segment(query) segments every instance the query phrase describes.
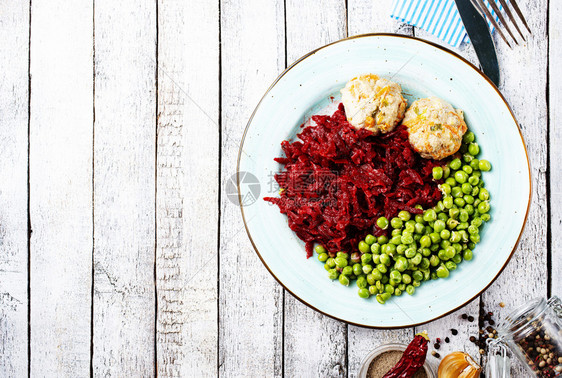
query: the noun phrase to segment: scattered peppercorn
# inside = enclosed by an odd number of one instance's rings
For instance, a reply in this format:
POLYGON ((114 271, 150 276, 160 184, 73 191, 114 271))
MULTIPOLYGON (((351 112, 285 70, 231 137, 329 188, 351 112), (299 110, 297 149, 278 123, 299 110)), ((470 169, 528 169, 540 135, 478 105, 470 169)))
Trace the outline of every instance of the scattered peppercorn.
POLYGON ((470 336, 469 340, 474 343, 476 343, 476 337, 474 336, 470 336))
POLYGON ((468 316, 468 320, 469 322, 473 322, 474 321, 474 317, 472 316, 468 316))
POLYGON ((458 334, 458 330, 455 329, 451 329, 451 331, 452 335, 456 336, 458 334))
POLYGON ((440 344, 439 343, 435 343, 434 345, 434 349, 440 349, 440 344))
POLYGON ((468 316, 467 314, 463 314, 462 313, 461 318, 466 320, 468 316))
POLYGON ((451 342, 450 341, 449 337, 445 337, 445 342, 447 343, 451 342))

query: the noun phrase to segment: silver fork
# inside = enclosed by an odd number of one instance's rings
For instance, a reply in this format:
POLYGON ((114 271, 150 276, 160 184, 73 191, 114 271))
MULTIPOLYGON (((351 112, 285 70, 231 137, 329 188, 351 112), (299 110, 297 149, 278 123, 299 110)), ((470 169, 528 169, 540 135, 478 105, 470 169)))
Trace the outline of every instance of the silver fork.
MULTIPOLYGON (((483 0, 471 0, 471 1, 480 14, 490 22, 498 32, 500 36, 511 49, 512 47, 507 38, 503 32, 500 24, 506 28, 505 29, 513 41, 517 44, 519 43, 512 32, 510 27, 504 16, 503 12, 499 8, 494 0, 487 0, 500 21, 500 23, 499 25, 485 4, 483 0)), ((507 1, 505 0, 499 0, 500 3, 507 16, 519 34, 522 40, 526 42, 525 37, 518 24, 513 14, 507 1)), ((509 0, 509 2, 513 8, 513 9, 519 18, 520 22, 524 25, 530 35, 532 33, 520 9, 515 0, 509 0)))

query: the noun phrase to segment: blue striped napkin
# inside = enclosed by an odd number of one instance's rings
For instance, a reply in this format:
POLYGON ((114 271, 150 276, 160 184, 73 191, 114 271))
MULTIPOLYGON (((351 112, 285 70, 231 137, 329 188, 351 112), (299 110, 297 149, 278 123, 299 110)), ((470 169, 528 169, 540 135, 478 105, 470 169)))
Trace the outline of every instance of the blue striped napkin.
MULTIPOLYGON (((454 47, 458 47, 461 43, 470 41, 459 14, 454 0, 394 0, 391 12, 391 17, 414 26, 418 27, 427 31, 454 47)), ((486 0, 485 2, 492 15, 498 19, 486 0)), ((493 31, 493 27, 489 24, 491 30, 493 31)), ((502 9, 499 3, 499 9, 502 9)))

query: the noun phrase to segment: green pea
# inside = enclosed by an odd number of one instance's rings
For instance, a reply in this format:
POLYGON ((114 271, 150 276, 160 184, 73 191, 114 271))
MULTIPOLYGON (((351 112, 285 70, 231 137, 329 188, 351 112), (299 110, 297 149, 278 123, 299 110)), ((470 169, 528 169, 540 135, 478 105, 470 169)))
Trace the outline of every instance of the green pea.
POLYGON ((362 267, 362 272, 365 274, 370 274, 373 269, 372 265, 368 264, 362 267))
POLYGON ((480 227, 482 224, 483 223, 481 218, 480 217, 476 217, 472 219, 471 224, 477 227, 480 227))
POLYGON ((368 244, 364 241, 360 241, 358 245, 358 248, 360 252, 364 253, 368 253, 370 250, 370 245, 368 244))
POLYGON ((491 215, 487 213, 483 214, 480 217, 483 221, 488 222, 491 220, 491 215))
POLYGON ((336 257, 335 260, 336 266, 340 268, 343 268, 347 266, 348 264, 348 262, 346 258, 342 257, 336 257))
POLYGON ((449 196, 448 196, 443 199, 443 204, 446 209, 451 209, 453 206, 453 197, 449 196))
POLYGON ((430 264, 430 262, 428 258, 427 257, 423 257, 420 263, 420 269, 425 269, 429 268, 430 264))
POLYGON ((446 195, 450 194, 451 192, 451 185, 447 184, 448 183, 444 183, 439 186, 439 187, 442 192, 446 195))
POLYGON ((403 210, 398 213, 398 217, 404 222, 410 220, 411 216, 411 214, 407 211, 403 210))
POLYGON ((398 288, 396 288, 394 292, 394 295, 397 296, 401 296, 403 292, 398 288))
POLYGON ((414 243, 420 242, 418 241, 421 239, 422 235, 420 234, 416 234, 418 233, 414 234, 413 239, 414 239, 414 243))
POLYGON ((452 246, 450 246, 445 248, 445 252, 448 258, 450 259, 454 257, 456 253, 456 249, 452 246))
POLYGON ((382 294, 377 294, 379 295, 375 295, 377 296, 375 297, 377 301, 381 304, 385 304, 385 300, 383 299, 382 294))
POLYGON ((372 255, 368 253, 366 253, 361 256, 361 261, 363 264, 367 264, 371 262, 372 260, 372 255))
POLYGON ((328 272, 328 276, 330 280, 334 280, 338 278, 339 274, 339 272, 335 269, 330 269, 328 272))
POLYGON ((448 217, 447 213, 443 212, 444 213, 439 213, 438 216, 438 220, 444 221, 445 223, 448 218, 448 217))
POLYGON ((438 256, 434 255, 432 255, 429 260, 431 266, 435 267, 436 266, 440 264, 440 260, 438 256))
POLYGON ((466 153, 464 154, 463 155, 463 161, 467 163, 469 163, 475 158, 471 155, 466 153))
POLYGON ((462 222, 467 222, 469 218, 468 212, 464 209, 461 209, 459 215, 459 221, 462 222))
POLYGON ((322 262, 323 262, 327 261, 328 257, 328 254, 326 253, 322 253, 318 255, 318 260, 322 262))
POLYGON ((393 229, 391 233, 391 236, 401 235, 402 231, 401 229, 393 229))
POLYGON ((347 259, 348 258, 348 254, 346 252, 340 251, 338 253, 337 251, 336 257, 342 257, 347 259))
POLYGON ((381 250, 381 245, 379 243, 376 243, 372 244, 370 249, 373 254, 379 254, 381 250))
POLYGON ((445 263, 445 267, 450 271, 454 270, 458 267, 457 266, 453 261, 448 261, 445 263))
POLYGON ((403 222, 400 218, 396 217, 395 217, 393 218, 392 218, 390 223, 391 225, 394 229, 398 229, 402 228, 403 224, 403 222))
POLYGON ((364 299, 369 298, 370 294, 368 289, 366 287, 364 288, 360 288, 358 291, 358 293, 359 297, 364 298, 364 299))
POLYGON ((443 175, 443 168, 439 166, 435 166, 437 167, 433 167, 432 173, 433 177, 435 180, 439 180, 442 179, 443 175))
POLYGON ((407 285, 406 290, 406 291, 409 295, 413 295, 415 291, 415 287, 412 285, 407 285))
POLYGON ((460 253, 456 255, 450 260, 456 264, 460 264, 462 261, 462 257, 460 253))
POLYGON ((474 156, 478 155, 479 151, 480 151, 479 147, 477 143, 471 143, 468 147, 468 153, 474 156))
POLYGON ((450 242, 452 243, 456 243, 460 242, 461 238, 461 236, 459 232, 458 231, 454 231, 451 233, 450 242))
POLYGON ((373 234, 368 234, 365 238, 365 242, 369 245, 371 246, 372 245, 377 241, 375 236, 371 235, 373 234))
POLYGON ((476 198, 474 203, 473 206, 476 207, 482 202, 479 198, 476 198))
POLYGON ((377 286, 372 285, 371 286, 370 285, 368 289, 371 296, 372 295, 376 295, 378 292, 377 288, 375 287, 377 286))
POLYGON ((440 235, 438 233, 432 232, 434 233, 430 233, 429 235, 433 244, 438 243, 441 241, 440 235))
POLYGON ((479 161, 479 169, 482 171, 490 171, 491 169, 491 165, 489 161, 483 159, 479 161))
POLYGON ((423 215, 419 214, 416 214, 415 217, 415 222, 418 223, 423 224, 426 222, 423 219, 423 215))
POLYGON ((468 183, 473 186, 477 186, 475 185, 479 184, 480 180, 478 177, 474 176, 470 176, 468 180, 468 183))
POLYGON ((441 239, 446 240, 450 239, 451 233, 448 229, 445 229, 441 231, 440 235, 441 239))
POLYGON ((343 268, 341 274, 348 276, 352 275, 353 273, 353 268, 351 266, 347 266, 343 268))
POLYGON ((341 274, 338 279, 341 285, 348 286, 350 282, 349 278, 346 276, 342 274, 341 274))
POLYGON ((455 180, 459 183, 461 184, 466 183, 468 179, 468 175, 466 172, 462 171, 457 171, 454 176, 455 180))
POLYGON ((442 220, 436 220, 434 224, 433 228, 436 233, 439 233, 446 228, 446 223, 442 220))
POLYGON ((377 242, 381 245, 388 243, 389 240, 387 236, 386 235, 382 235, 377 238, 377 242))
POLYGON ((463 259, 467 261, 469 261, 473 259, 473 252, 469 249, 465 249, 463 252, 463 259))
POLYGON ((447 278, 449 275, 449 271, 446 267, 445 265, 442 265, 438 267, 436 271, 437 277, 442 278, 447 278))
POLYGON ((422 281, 423 279, 423 273, 421 271, 417 270, 412 273, 412 279, 415 281, 422 281))
POLYGON ((455 229, 459 223, 456 219, 450 218, 447 222, 447 227, 451 230, 455 229))
POLYGON ((457 185, 456 179, 455 181, 454 177, 450 177, 446 179, 445 182, 448 185, 452 188, 457 185))
POLYGON ((401 237, 401 243, 404 244, 410 244, 414 242, 412 234, 404 232, 402 236, 401 237))
POLYGON ((435 205, 433 209, 437 212, 436 213, 442 212, 444 210, 444 206, 442 201, 438 201, 437 205, 435 205))
POLYGON ((414 231, 416 234, 420 234, 420 235, 424 233, 425 227, 422 223, 416 223, 414 227, 414 231))
POLYGON ((461 191, 465 194, 471 194, 472 192, 472 185, 470 183, 466 182, 461 185, 461 191))
POLYGON ((468 204, 466 205, 465 206, 465 210, 469 216, 472 216, 474 214, 475 210, 473 205, 472 204, 468 204))
POLYGON ((332 269, 326 262, 324 265, 324 269, 327 271, 330 271, 328 270, 332 269))
MULTIPOLYGON (((466 204, 473 204, 474 202, 474 197, 469 194, 467 194, 463 196, 463 198, 466 204)), ((471 191, 472 193, 472 188, 471 191)))
POLYGON ((479 193, 480 188, 478 186, 474 186, 471 194, 473 195, 471 196, 477 196, 479 193))
POLYGON ((462 189, 460 188, 462 187, 456 186, 452 188, 452 190, 451 194, 454 198, 458 198, 463 196, 462 189))
POLYGON ((326 249, 321 245, 317 245, 315 248, 316 253, 320 255, 320 254, 324 254, 327 253, 326 249))
MULTIPOLYGON (((408 263, 406 259, 403 257, 399 257, 395 263, 394 267, 399 271, 401 272, 405 271, 408 267, 408 263)), ((384 271, 383 273, 385 273, 384 271)))
POLYGON ((386 293, 391 294, 395 293, 394 292, 394 287, 392 285, 388 284, 386 284, 384 289, 386 293))
POLYGON ((469 164, 473 171, 475 170, 479 170, 479 160, 477 158, 473 158, 470 162, 469 164))
POLYGON ((402 274, 398 271, 396 270, 394 270, 390 272, 390 279, 396 281, 401 282, 402 278, 402 274))
POLYGON ((480 241, 480 235, 478 234, 473 234, 469 236, 470 240, 475 243, 479 243, 480 241))
POLYGON ((381 263, 376 266, 376 267, 379 272, 385 274, 383 273, 387 273, 387 269, 386 265, 385 265, 381 263))
POLYGON ((376 222, 378 227, 384 230, 388 228, 389 222, 387 218, 385 217, 379 217, 376 222))
POLYGON ((363 273, 362 269, 362 265, 358 263, 357 263, 353 265, 352 270, 354 275, 358 276, 362 274, 363 273))
POLYGON ((396 235, 391 238, 389 243, 394 245, 398 245, 401 244, 401 235, 396 235))
POLYGON ((490 206, 488 201, 482 201, 478 206, 478 212, 482 214, 486 213, 490 210, 490 206))
POLYGON ((422 255, 426 257, 431 256, 431 252, 430 248, 421 248, 422 255))
POLYGON ((437 219, 437 215, 435 211, 433 209, 429 209, 425 211, 423 215, 423 219, 427 222, 434 221, 437 219))
POLYGON ((470 175, 473 171, 472 167, 469 165, 464 165, 462 168, 462 170, 466 173, 468 174, 466 175, 470 175))
POLYGON ((461 168, 462 163, 459 158, 455 158, 449 163, 449 167, 453 170, 457 170, 461 168))
POLYGON ((390 299, 392 295, 391 293, 385 292, 381 294, 384 300, 386 301, 390 299))
POLYGON ((482 188, 479 192, 478 197, 481 201, 485 201, 489 199, 489 193, 486 189, 482 188))
POLYGON ((465 206, 465 202, 463 198, 455 198, 454 201, 455 205, 459 207, 460 208, 465 206))
POLYGON ((408 248, 405 252, 405 257, 408 258, 413 258, 416 254, 416 250, 413 248, 408 248))
POLYGON ((415 226, 416 222, 414 220, 410 220, 405 223, 405 229, 404 231, 412 233, 415 231, 415 226))
POLYGON ((330 258, 327 259, 326 264, 327 265, 331 268, 335 268, 336 266, 336 264, 335 259, 330 257, 330 258))
POLYGON ((440 245, 442 248, 446 248, 450 246, 451 246, 451 242, 448 240, 442 240, 442 243, 441 241, 440 245))
POLYGON ((471 143, 475 140, 475 136, 474 133, 469 131, 463 137, 463 142, 467 144, 470 143, 471 143))
POLYGON ((360 288, 365 288, 369 285, 368 284, 367 280, 365 276, 362 275, 357 278, 356 285, 360 288))
POLYGON ((450 168, 447 166, 443 166, 443 178, 445 178, 445 179, 449 177, 450 173, 450 168))
POLYGON ((449 258, 445 250, 444 249, 440 249, 438 252, 437 256, 441 261, 445 261, 450 259, 449 258))
POLYGON ((402 273, 402 283, 405 284, 410 284, 412 280, 411 276, 408 274, 404 273, 403 275, 402 273))
POLYGON ((386 248, 383 248, 382 252, 388 254, 388 255, 392 255, 394 254, 396 250, 396 245, 394 244, 390 244, 390 243, 386 245, 386 248))
POLYGON ((431 244, 431 238, 427 235, 425 235, 421 237, 420 241, 420 245, 423 247, 429 247, 431 244))
MULTIPOLYGON (((459 232, 461 236, 461 240, 463 243, 467 243, 469 240, 469 234, 464 230, 459 231, 459 232)), ((466 247, 465 245, 464 247, 466 247)))
POLYGON ((415 287, 419 287, 421 285, 421 281, 414 280, 412 283, 413 286, 415 287))

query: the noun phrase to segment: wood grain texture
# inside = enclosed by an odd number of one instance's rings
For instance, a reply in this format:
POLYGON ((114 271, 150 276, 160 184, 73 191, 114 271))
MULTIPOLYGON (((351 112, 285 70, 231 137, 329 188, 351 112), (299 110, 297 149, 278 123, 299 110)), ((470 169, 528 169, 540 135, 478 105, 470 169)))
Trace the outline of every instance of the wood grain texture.
MULTIPOLYGON (((548 118, 546 92, 547 75, 548 37, 546 28, 547 22, 547 0, 537 0, 530 2, 518 2, 526 17, 533 34, 524 44, 511 50, 495 35, 501 73, 500 89, 509 103, 520 125, 525 139, 531 165, 532 183, 532 201, 527 224, 519 245, 511 261, 496 281, 482 296, 484 306, 491 311, 499 310, 498 304, 503 301, 507 308, 501 312, 500 318, 506 315, 508 311, 536 297, 545 297, 547 293, 546 281, 547 273, 547 209, 546 186, 547 158, 547 122, 548 118)), ((512 370, 512 376, 517 377, 526 375, 518 364, 512 370)), ((502 193, 491 193, 492 205, 494 196, 498 196, 502 193)))
POLYGON ((549 88, 549 129, 550 133, 549 144, 550 158, 548 170, 550 174, 550 204, 551 214, 550 218, 551 242, 549 247, 551 251, 551 267, 550 278, 552 295, 562 296, 562 169, 562 125, 562 83, 560 79, 562 72, 562 26, 559 21, 562 17, 562 3, 558 1, 550 1, 549 8, 549 88))
POLYGON ((191 2, 177 1, 159 1, 159 24, 158 53, 159 69, 158 90, 159 96, 157 182, 157 283, 158 301, 157 348, 158 374, 162 376, 208 377, 217 376, 218 325, 217 321, 218 279, 217 240, 218 236, 219 138, 219 24, 218 1, 211 2, 203 0, 191 2))
MULTIPOLYGON (((347 343, 347 328, 346 324, 323 315, 311 309, 296 299, 289 293, 285 291, 284 354, 284 374, 289 377, 343 377, 347 375, 346 357, 347 343)), ((343 0, 332 0, 324 2, 321 7, 311 7, 308 3, 297 0, 288 0, 286 4, 286 41, 287 61, 289 65, 306 53, 326 44, 346 37, 346 8, 343 0)), ((314 273, 325 274, 323 269, 314 273)))
MULTIPOLYGON (((348 23, 349 35, 383 32, 390 32, 411 35, 413 30, 410 26, 395 22, 389 17, 390 7, 393 0, 379 0, 367 2, 360 0, 348 0, 348 23)), ((361 362, 366 355, 379 345, 390 342, 397 342, 408 343, 413 338, 413 328, 396 330, 373 330, 350 325, 348 328, 348 373, 349 377, 357 377, 361 362)), ((376 301, 373 301, 374 311, 384 311, 376 301)), ((387 306, 396 305, 389 302, 387 306)))
POLYGON ((245 126, 254 108, 268 87, 284 67, 284 17, 283 0, 259 1, 221 1, 222 79, 222 133, 221 196, 219 302, 219 372, 221 376, 278 376, 282 374, 283 355, 282 344, 283 316, 282 289, 267 271, 252 248, 245 232, 239 207, 231 202, 225 192, 225 187, 235 174, 238 148, 245 126))
POLYGON ((93 114, 92 110, 93 42, 92 30, 93 6, 88 2, 51 1, 33 3, 31 9, 31 95, 29 176, 30 198, 30 217, 32 233, 30 242, 31 356, 31 376, 85 376, 89 375, 90 355, 91 270, 92 254, 92 136, 93 114))
POLYGON ((4 2, 0 4, 0 67, 8 68, 0 71, 0 152, 0 345, 0 376, 7 377, 26 376, 28 367, 28 331, 27 327, 28 293, 28 248, 27 187, 28 111, 29 2, 4 2))
POLYGON ((154 374, 155 294, 154 266, 155 260, 155 163, 156 119, 156 3, 152 1, 122 1, 97 0, 95 10, 95 107, 94 148, 94 276, 93 321, 93 373, 97 376, 150 376, 154 374))

